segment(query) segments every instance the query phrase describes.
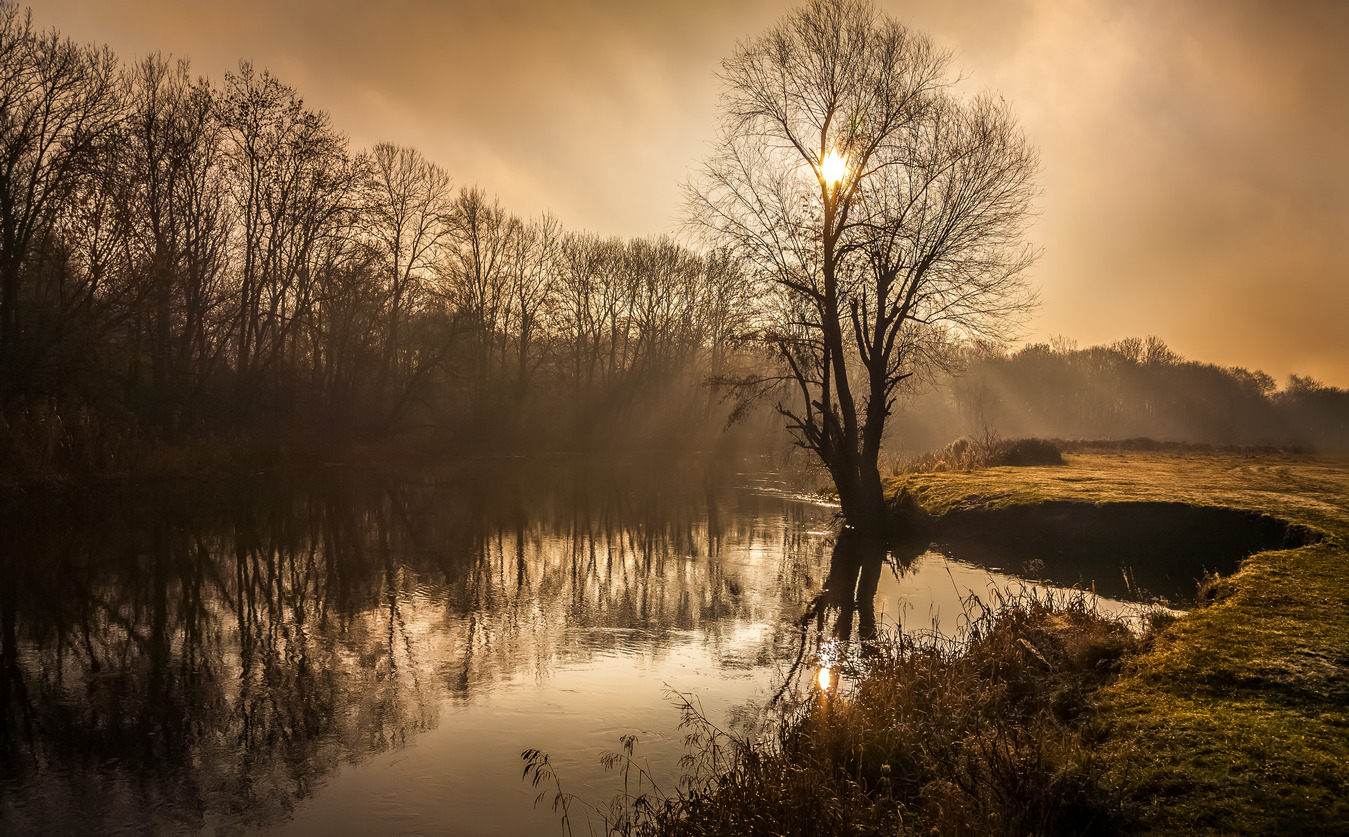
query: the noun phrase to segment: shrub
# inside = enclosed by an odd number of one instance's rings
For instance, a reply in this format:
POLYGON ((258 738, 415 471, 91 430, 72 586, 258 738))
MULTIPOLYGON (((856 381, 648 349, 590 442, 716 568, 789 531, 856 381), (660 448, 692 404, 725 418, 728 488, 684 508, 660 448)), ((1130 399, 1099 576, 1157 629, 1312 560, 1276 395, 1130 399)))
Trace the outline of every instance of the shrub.
POLYGON ((1064 464, 1059 441, 1038 438, 1002 439, 994 432, 986 432, 981 439, 966 437, 952 442, 940 451, 923 454, 896 468, 895 473, 941 472, 953 470, 975 470, 983 468, 1003 466, 1036 466, 1064 464))

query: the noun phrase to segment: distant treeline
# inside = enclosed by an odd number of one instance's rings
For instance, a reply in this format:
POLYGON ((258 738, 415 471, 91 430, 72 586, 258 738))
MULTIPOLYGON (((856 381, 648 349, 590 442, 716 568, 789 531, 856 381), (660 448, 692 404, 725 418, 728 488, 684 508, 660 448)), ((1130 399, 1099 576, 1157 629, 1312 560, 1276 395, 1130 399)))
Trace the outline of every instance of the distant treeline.
POLYGON ((1137 438, 1230 445, 1293 446, 1328 452, 1349 451, 1349 392, 1294 374, 1281 389, 1268 373, 1185 360, 1155 337, 1128 339, 1083 349, 1064 339, 1028 345, 1013 352, 988 347, 969 351, 962 373, 915 400, 898 437, 912 451, 936 446, 959 435, 979 435, 993 430, 1005 437, 1056 437, 1066 439, 1124 439, 1137 438))
POLYGON ((188 64, 154 55, 127 66, 105 48, 75 45, 55 31, 37 29, 26 10, 0 1, 0 396, 9 451, 41 467, 59 452, 92 467, 124 441, 249 434, 261 437, 376 437, 407 428, 427 428, 466 447, 514 444, 527 437, 567 446, 630 437, 683 439, 718 432, 725 419, 712 392, 696 384, 719 373, 753 309, 753 285, 725 252, 696 253, 666 238, 623 240, 564 230, 554 218, 519 219, 478 187, 455 185, 447 172, 412 149, 383 143, 356 153, 324 113, 307 108, 295 90, 245 62, 218 83, 192 76, 188 64))

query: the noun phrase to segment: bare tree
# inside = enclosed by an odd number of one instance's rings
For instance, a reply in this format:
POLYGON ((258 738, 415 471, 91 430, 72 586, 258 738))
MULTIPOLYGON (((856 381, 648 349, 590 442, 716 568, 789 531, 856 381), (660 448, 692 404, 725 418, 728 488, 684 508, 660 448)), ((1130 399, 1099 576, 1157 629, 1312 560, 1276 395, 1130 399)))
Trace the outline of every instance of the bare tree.
POLYGON ((507 254, 508 271, 510 276, 508 333, 514 344, 509 348, 514 368, 514 406, 517 422, 521 416, 531 381, 544 360, 546 354, 540 348, 555 295, 553 281, 558 265, 562 234, 561 225, 554 215, 545 213, 537 219, 523 225, 518 235, 512 238, 507 254))
POLYGON ((720 379, 726 372, 728 359, 733 347, 754 326, 754 312, 761 307, 760 295, 755 283, 745 270, 743 265, 730 248, 720 247, 712 250, 702 257, 702 275, 697 283, 698 303, 697 321, 702 331, 707 356, 706 371, 711 380, 720 379))
MULTIPOLYGON (((384 266, 388 321, 384 324, 385 353, 377 392, 383 396, 406 362, 402 345, 404 324, 423 302, 433 275, 443 270, 454 233, 455 198, 449 174, 413 149, 380 142, 373 148, 364 186, 364 209, 368 233, 384 266)), ((409 377, 417 377, 415 370, 407 370, 409 377)))
POLYGON ((346 138, 334 130, 326 113, 307 110, 295 91, 264 70, 257 74, 249 62, 241 62, 239 72, 227 74, 219 105, 228 140, 227 157, 237 220, 238 305, 234 327, 241 410, 249 411, 262 372, 282 358, 288 346, 295 345, 294 325, 303 320, 296 313, 312 303, 316 275, 311 259, 321 240, 342 230, 352 219, 357 172, 346 155, 346 138))
POLYGON ((54 223, 76 182, 117 128, 123 105, 121 78, 115 57, 107 48, 79 47, 56 32, 39 32, 32 27, 31 14, 10 0, 0 1, 0 383, 7 398, 23 388, 22 371, 32 367, 32 358, 20 363, 18 356, 24 324, 24 284, 42 271, 41 254, 51 252, 54 223))
POLYGON ((475 410, 484 411, 489 396, 500 394, 489 390, 489 383, 500 368, 506 351, 504 336, 511 300, 511 277, 508 263, 514 238, 521 233, 521 222, 505 210, 496 198, 489 198, 485 191, 475 186, 461 189, 454 205, 456 246, 452 249, 448 266, 457 313, 466 320, 469 331, 469 395, 475 410))
POLYGON ((628 346, 627 298, 623 292, 622 268, 624 245, 620 238, 600 238, 597 234, 571 232, 563 237, 560 249, 560 269, 558 275, 558 293, 557 330, 559 339, 565 344, 570 363, 569 377, 576 404, 582 409, 602 402, 604 393, 626 361, 628 346))
POLYGON ((127 122, 124 153, 131 185, 126 215, 137 227, 131 247, 145 300, 155 422, 171 430, 176 411, 169 409, 191 391, 199 392, 222 350, 220 307, 229 221, 223 170, 223 134, 217 117, 213 92, 204 81, 193 81, 186 61, 174 64, 154 54, 130 68, 132 97, 127 122))
POLYGON ((1032 208, 1038 160, 1003 103, 986 95, 967 102, 954 95, 948 75, 949 56, 863 0, 811 0, 768 32, 743 43, 723 65, 723 122, 714 152, 688 190, 691 226, 733 248, 758 275, 772 281, 776 296, 761 332, 783 363, 783 373, 740 378, 740 386, 763 392, 785 381, 795 392, 794 403, 778 406, 800 445, 816 454, 831 473, 846 520, 859 530, 876 535, 885 530, 885 508, 878 467, 881 440, 902 381, 944 361, 947 346, 965 337, 1003 337, 1035 301, 1024 276, 1035 255, 1020 242, 1032 208))

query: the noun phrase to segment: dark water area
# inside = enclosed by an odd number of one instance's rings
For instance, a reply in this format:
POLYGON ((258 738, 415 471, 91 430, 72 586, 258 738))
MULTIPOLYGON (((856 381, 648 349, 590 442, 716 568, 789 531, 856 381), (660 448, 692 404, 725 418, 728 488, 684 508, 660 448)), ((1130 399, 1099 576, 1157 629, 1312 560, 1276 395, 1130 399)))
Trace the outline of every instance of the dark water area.
MULTIPOLYGON (((834 509, 794 497, 750 464, 698 461, 591 465, 559 461, 476 461, 410 478, 359 477, 337 471, 306 480, 255 479, 205 486, 144 487, 103 496, 8 505, 0 529, 0 834, 527 834, 556 832, 559 820, 522 780, 521 750, 549 751, 568 791, 602 803, 622 785, 598 763, 627 734, 639 737, 638 757, 672 789, 683 745, 677 694, 689 695, 723 729, 753 731, 801 647, 800 618, 823 588, 834 547, 834 509)), ((880 578, 874 617, 882 624, 951 626, 964 596, 1018 579, 929 552, 880 578)))
POLYGON ((956 560, 1068 587, 1075 587, 1118 599, 1160 600, 1183 606, 1193 602, 1198 582, 1207 574, 1231 575, 1245 557, 1260 551, 1300 546, 1317 539, 1317 533, 1271 516, 1234 509, 1162 502, 1112 503, 1098 504, 1052 500, 1041 504, 952 512, 940 520, 930 535, 941 553, 956 560))

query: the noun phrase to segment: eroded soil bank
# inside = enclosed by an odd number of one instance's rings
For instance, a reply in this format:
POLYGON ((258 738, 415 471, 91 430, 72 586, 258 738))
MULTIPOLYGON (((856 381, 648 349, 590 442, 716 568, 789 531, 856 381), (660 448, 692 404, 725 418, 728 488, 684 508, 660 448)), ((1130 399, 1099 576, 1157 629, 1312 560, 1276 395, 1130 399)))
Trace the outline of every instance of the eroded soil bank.
POLYGON ((1211 575, 1230 576, 1245 558, 1258 552, 1301 547, 1324 539, 1322 531, 1257 511, 1177 502, 1145 501, 1088 502, 1079 500, 1048 500, 1041 502, 962 506, 933 517, 914 503, 902 504, 901 530, 919 550, 936 546, 941 552, 956 559, 1064 586, 1074 586, 1114 598, 1161 601, 1185 607, 1194 602, 1198 583, 1211 575))

